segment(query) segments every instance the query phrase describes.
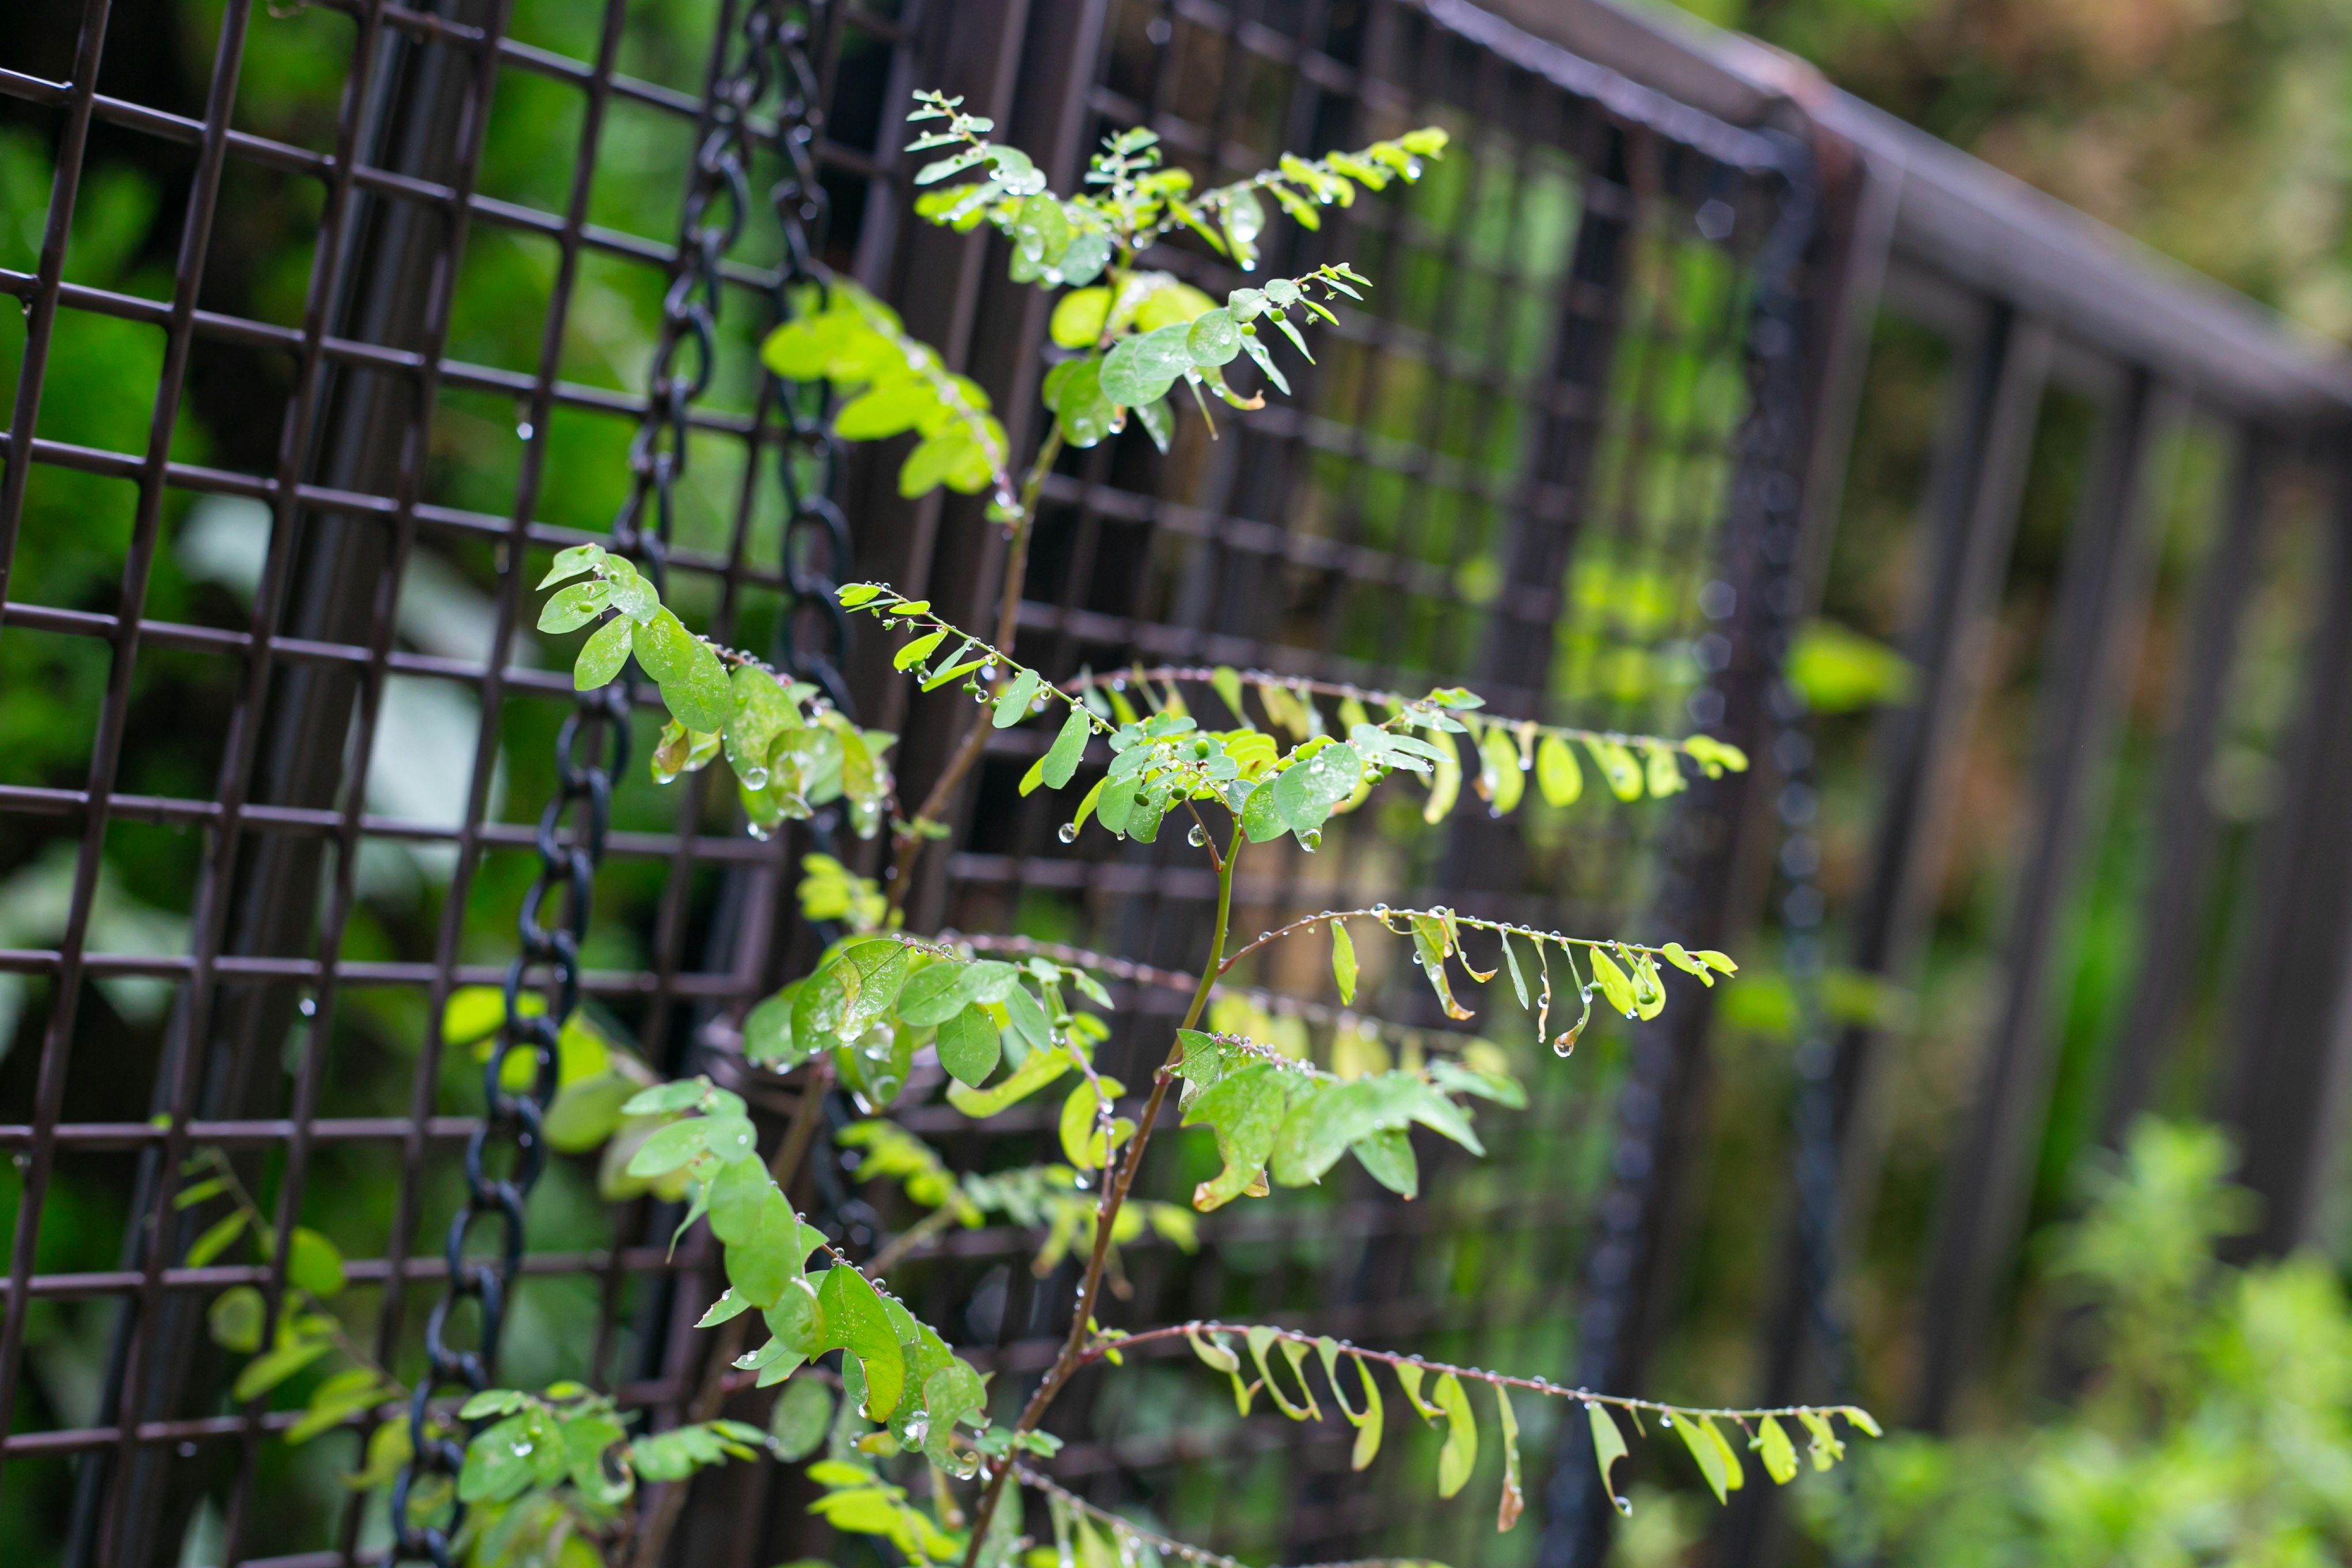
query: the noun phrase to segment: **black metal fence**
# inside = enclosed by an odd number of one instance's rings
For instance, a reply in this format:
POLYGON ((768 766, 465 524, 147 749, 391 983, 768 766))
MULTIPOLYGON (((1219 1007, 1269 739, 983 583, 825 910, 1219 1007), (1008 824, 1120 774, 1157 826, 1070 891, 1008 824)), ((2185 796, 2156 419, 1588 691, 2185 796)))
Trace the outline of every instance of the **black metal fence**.
MULTIPOLYGON (((2183 416, 2225 426, 2246 454, 2196 584, 2174 719, 2159 721, 2161 862, 2103 1126, 2164 1083, 2170 1042, 2238 1085, 2272 1246, 2306 1233, 2325 1171, 2352 795, 2339 725, 2352 583, 2332 529, 2317 543, 2277 811, 2251 827, 2212 805, 2265 574, 2252 543, 2338 426, 2352 374, 1780 69, 1582 5, 1508 7, 1530 32, 1455 0, 904 0, 659 8, 466 0, 134 11, 95 0, 0 39, 0 286, 22 301, 0 492, 0 1135, 16 1156, 1 1364, 0 1523, 32 1562, 308 1564, 388 1553, 382 1502, 341 1490, 374 1419, 290 1448, 294 1412, 236 1401, 203 1314, 240 1283, 277 1291, 283 1264, 190 1264, 215 1214, 173 1206, 185 1158, 217 1150, 283 1224, 330 1234, 345 1253, 351 1332, 413 1382, 450 1271, 434 1241, 467 1200, 464 1150, 485 1123, 480 1065, 441 1037, 459 988, 503 982, 542 862, 540 819, 585 792, 579 828, 549 817, 558 880, 593 881, 579 986, 599 1019, 665 1072, 709 1071, 787 1115, 798 1099, 740 1063, 733 1026, 814 945, 791 898, 813 847, 856 857, 849 837, 759 840, 698 784, 616 774, 598 867, 572 868, 593 836, 572 696, 525 631, 527 588, 554 548, 650 527, 667 557, 669 597, 719 636, 784 659, 838 661, 864 724, 901 732, 901 775, 916 787, 941 764, 953 720, 884 680, 813 606, 834 576, 886 576, 969 618, 982 615, 999 551, 975 505, 901 502, 881 468, 838 474, 751 355, 794 262, 793 232, 992 390, 1018 442, 1032 436, 1042 310, 977 241, 913 223, 897 108, 919 85, 963 94, 1066 186, 1098 134, 1147 123, 1205 175, 1444 123, 1455 143, 1402 198, 1332 214, 1271 258, 1303 267, 1343 257, 1379 286, 1295 396, 1213 440, 1189 430, 1164 458, 1133 433, 1065 459, 1048 487, 1022 605, 1020 654, 1055 676, 1133 663, 1221 663, 1376 684, 1466 679, 1515 715, 1670 731, 1704 727, 1764 765, 1666 806, 1460 822, 1348 820, 1237 892, 1238 920, 1407 897, 1549 927, 1666 926, 1717 946, 1752 928, 1767 894, 1800 968, 1804 941, 1908 984, 1926 946, 2046 384, 2098 410, 2050 620, 2051 656, 1985 1084, 1937 1233, 1918 1388, 1901 1394, 1939 1421, 1981 1359, 2031 1195, 2056 1043, 2053 964, 2108 812, 2117 699, 2159 570, 2155 463, 2183 416), (1815 892, 1811 723, 1773 689, 1793 628, 1840 580, 1842 553, 1885 544, 1840 506, 1881 300, 1954 343, 1949 412, 1916 547, 1917 697, 1881 724, 1874 841, 1851 898, 1815 892), (709 385, 681 411, 647 396, 664 300, 703 261, 693 162, 729 115, 751 27, 801 37, 746 109, 753 201, 719 268, 709 385), (2263 910, 2250 962, 2199 968, 2219 908, 2263 910), (146 241, 109 241, 127 168, 163 194, 146 241), (682 465, 658 527, 630 505, 658 451, 682 465), (257 231, 298 261, 256 277, 257 231)), ((1210 1311, 1633 1386, 1678 1322, 1678 1268, 1707 1208, 1712 1062, 1698 997, 1534 1075, 1526 1115, 1497 1121, 1492 1156, 1406 1205, 1366 1184, 1202 1225, 1201 1252, 1139 1241, 1118 1310, 1141 1321, 1210 1311)), ((1526 1528, 1496 1546, 1475 1510, 1429 1500, 1403 1439, 1368 1482, 1331 1439, 1234 1423, 1192 1380, 1150 1365, 1063 1417, 1059 1474, 1107 1505, 1149 1507, 1175 1534, 1295 1562, 1373 1551, 1466 1562, 1597 1562, 1608 1512, 1572 1443, 1531 1425, 1556 1480, 1540 1543, 1526 1528)), ((714 1260, 650 1200, 600 1200, 593 1161, 557 1161, 530 1198, 504 1374, 581 1377, 675 1420, 695 1389, 714 1260)), ((1087 854, 1023 798, 1024 735, 1008 732, 961 802, 952 854, 914 891, 920 927, 1017 931, 1180 963, 1213 889, 1161 847, 1087 854)), ((1884 1123, 1884 1036, 1853 1027, 1799 1051, 1790 1191, 1808 1194, 1748 1324, 1763 1324, 1769 1392, 1818 1385, 1809 1360, 1842 1234, 1862 1246, 1884 1123)), ((956 1237, 909 1275, 908 1293, 1015 1379, 1043 1365, 1067 1309, 1067 1267, 1041 1279, 1017 1234, 956 1237)), ((789 1483, 754 1467, 698 1485, 673 1560, 754 1564, 823 1548, 789 1483)), ((826 1152, 799 1195, 854 1247, 903 1218, 826 1152)), ((1051 1131, 1017 1112, 976 1128, 918 1110, 905 1119, 962 1163, 1009 1163, 1051 1131)), ((1108 1067, 1156 1044, 1177 1002, 1147 968, 1121 997, 1108 1067)), ((1410 972, 1380 975, 1381 1012, 1444 1027, 1410 972)), ((1206 288, 1239 280, 1204 250, 1167 264, 1206 288)))

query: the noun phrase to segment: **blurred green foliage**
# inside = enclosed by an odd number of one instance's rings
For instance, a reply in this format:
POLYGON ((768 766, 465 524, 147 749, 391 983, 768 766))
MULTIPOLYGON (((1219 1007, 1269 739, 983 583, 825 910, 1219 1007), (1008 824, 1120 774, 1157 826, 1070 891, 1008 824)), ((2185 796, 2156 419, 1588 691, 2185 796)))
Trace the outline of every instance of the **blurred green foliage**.
POLYGON ((1682 8, 1715 23, 1748 31, 1812 63, 1838 85, 2337 339, 2352 338, 2352 15, 2338 0, 1681 0, 1682 8))
POLYGON ((2121 1162, 2095 1164, 2084 1186, 2084 1214, 2048 1238, 2051 1288, 2080 1313, 2054 1378, 2053 1400, 2032 1430, 1948 1440, 1905 1435, 1859 1455, 1849 1485, 1809 1481, 1801 1492, 1809 1530, 1843 1561, 1874 1561, 1896 1568, 1964 1568, 2028 1563, 2054 1568, 2207 1563, 2284 1565, 2342 1563, 2352 1550, 2352 1301, 2325 1260, 2307 1256, 2242 1268, 2219 1262, 2216 1250, 2251 1219, 2251 1195, 2226 1180, 2234 1158, 2223 1135, 2207 1126, 2145 1119, 2134 1128, 2121 1162))

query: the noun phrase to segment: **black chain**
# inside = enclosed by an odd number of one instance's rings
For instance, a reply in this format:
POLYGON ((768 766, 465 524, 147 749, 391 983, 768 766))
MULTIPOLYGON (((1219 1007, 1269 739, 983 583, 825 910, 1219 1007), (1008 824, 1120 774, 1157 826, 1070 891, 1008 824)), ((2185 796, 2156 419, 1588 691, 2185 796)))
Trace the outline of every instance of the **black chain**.
MULTIPOLYGON (((843 671, 848 636, 847 614, 835 596, 839 577, 852 560, 847 522, 834 496, 841 465, 840 447, 827 416, 830 393, 824 383, 796 384, 771 376, 770 393, 783 425, 776 441, 777 471, 788 509, 782 538, 782 565, 788 589, 779 639, 781 661, 796 678, 814 682, 844 713, 854 711, 843 671)), ((788 321, 821 300, 827 286, 821 258, 829 229, 832 205, 818 174, 814 147, 823 126, 822 78, 814 51, 829 30, 831 5, 825 0, 811 0, 784 16, 785 7, 759 7, 746 26, 774 11, 767 26, 781 93, 773 140, 786 171, 769 193, 786 247, 772 299, 778 321, 788 321)))
MULTIPOLYGON (((413 1521, 409 1502, 421 1477, 456 1477, 465 1458, 457 1436, 430 1418, 436 1392, 454 1384, 474 1393, 487 1387, 506 1307, 524 1254, 524 1204, 546 1161, 541 1122, 556 1089, 559 1028, 579 1005, 579 954, 608 828, 612 783, 628 764, 629 682, 583 694, 557 737, 559 789, 542 814, 537 837, 541 872, 521 905, 519 950, 505 980, 505 1022, 484 1071, 486 1114, 467 1146, 467 1201, 450 1223, 446 1247, 449 1285, 426 1322, 429 1372, 410 1398, 411 1460, 394 1482, 392 1504, 398 1559, 448 1568, 465 1509, 450 1498, 437 1524, 413 1521), (453 1310, 467 1298, 480 1302, 476 1347, 453 1349, 446 1334, 453 1310), (467 1240, 487 1215, 501 1222, 503 1246, 488 1258, 467 1258, 467 1240), (529 1093, 509 1092, 503 1079, 515 1052, 527 1052, 536 1072, 529 1093), (544 1010, 525 1013, 524 983, 533 969, 546 970, 544 1010), (511 1148, 509 1170, 493 1175, 489 1150, 494 1141, 511 1148), (551 926, 542 913, 560 889, 564 919, 551 926), (571 844, 558 831, 576 812, 571 844), (600 740, 608 750, 601 764, 593 756, 600 740)), ((723 289, 721 261, 740 237, 749 211, 751 111, 780 77, 787 86, 780 142, 793 172, 776 190, 788 247, 780 298, 796 282, 815 278, 806 214, 814 214, 821 243, 824 198, 808 150, 816 119, 816 78, 806 55, 811 9, 763 0, 745 12, 735 61, 712 87, 685 204, 677 274, 665 296, 646 413, 627 454, 634 484, 611 529, 611 550, 637 558, 658 590, 665 590, 678 483, 688 466, 690 406, 709 389, 715 373, 723 289)), ((830 500, 803 500, 787 452, 784 481, 797 523, 805 512, 826 522, 846 560, 846 528, 830 500)), ((829 474, 832 455, 821 395, 813 415, 789 404, 795 441, 813 426, 829 474)), ((813 586, 832 605, 830 583, 813 586)))

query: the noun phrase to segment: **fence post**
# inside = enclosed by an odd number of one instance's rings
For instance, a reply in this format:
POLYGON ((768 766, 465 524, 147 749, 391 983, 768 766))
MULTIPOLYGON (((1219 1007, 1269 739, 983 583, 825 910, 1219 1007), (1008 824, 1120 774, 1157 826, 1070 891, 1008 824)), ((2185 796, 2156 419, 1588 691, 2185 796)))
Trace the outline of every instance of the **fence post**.
POLYGON ((2246 1156, 2242 1178, 2262 1198, 2261 1220, 2246 1248, 2257 1255, 2278 1255, 2311 1241, 2330 1173, 2347 1059, 2352 1058, 2352 953, 2346 945, 2352 922, 2352 728, 2344 716, 2352 709, 2352 468, 2339 460, 2335 476, 2337 489, 2326 557, 2322 616, 2284 801, 2265 851, 2262 926, 2252 944, 2230 1074, 2221 1092, 2222 1118, 2236 1129, 2246 1156))

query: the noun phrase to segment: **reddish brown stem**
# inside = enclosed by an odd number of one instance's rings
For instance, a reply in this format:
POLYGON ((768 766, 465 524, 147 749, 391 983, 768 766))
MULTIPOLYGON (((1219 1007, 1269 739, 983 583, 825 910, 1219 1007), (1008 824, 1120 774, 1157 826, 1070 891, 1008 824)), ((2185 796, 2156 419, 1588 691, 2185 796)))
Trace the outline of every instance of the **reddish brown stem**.
MULTIPOLYGON (((1115 1222, 1132 1185, 1183 1053, 1180 1039, 1155 1075, 1152 1089, 1114 1180, 1106 1186, 1097 1212, 1094 1240, 1067 1339, 1014 1425, 1015 1436, 1034 1431, 1066 1381, 1083 1363, 1108 1259, 1115 1222)), ((1219 893, 1210 952, 1180 1031, 1194 1028, 1205 1006, 1219 968, 1230 922, 1234 863, 1244 839, 1236 822, 1230 843, 1217 865, 1219 893)), ((1011 1473, 1010 1458, 993 1470, 975 1511, 962 1568, 976 1568, 979 1552, 1011 1473)))

